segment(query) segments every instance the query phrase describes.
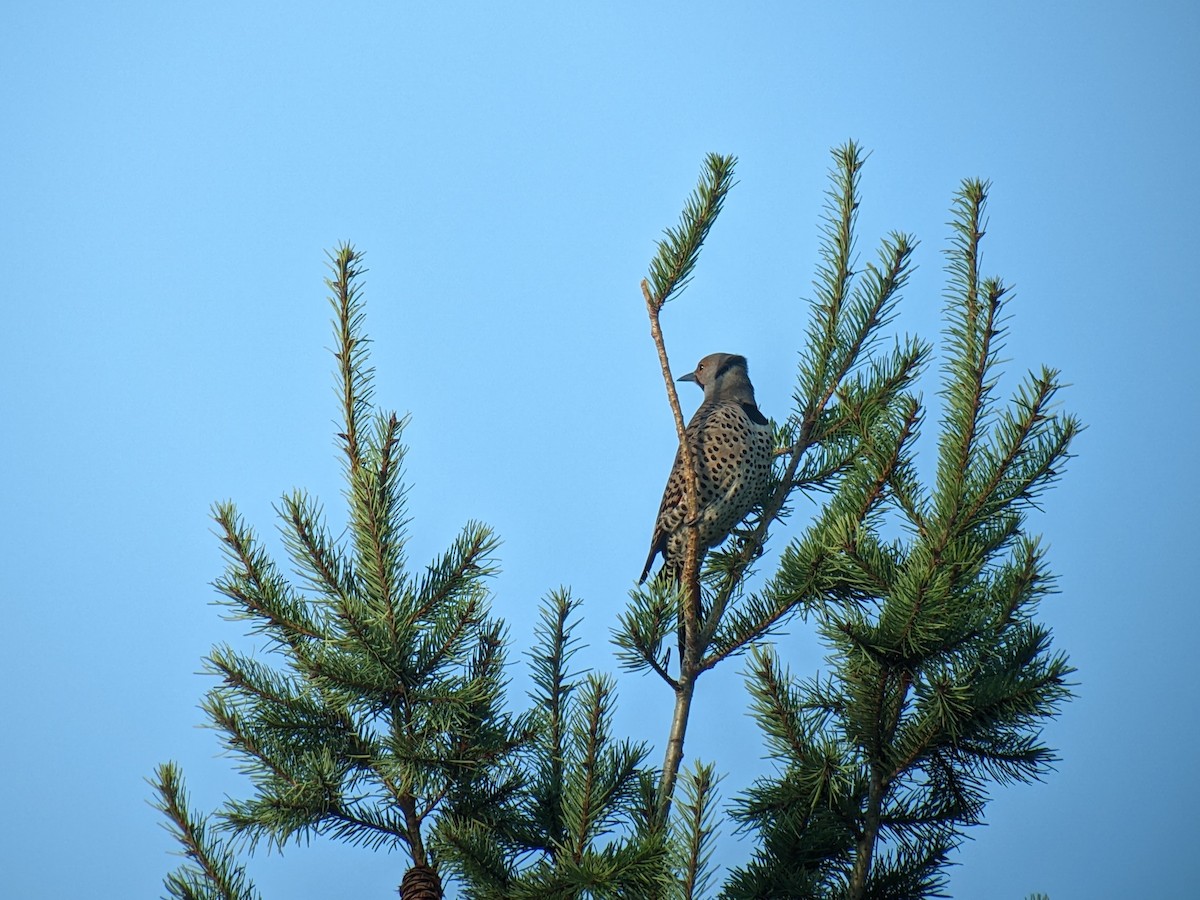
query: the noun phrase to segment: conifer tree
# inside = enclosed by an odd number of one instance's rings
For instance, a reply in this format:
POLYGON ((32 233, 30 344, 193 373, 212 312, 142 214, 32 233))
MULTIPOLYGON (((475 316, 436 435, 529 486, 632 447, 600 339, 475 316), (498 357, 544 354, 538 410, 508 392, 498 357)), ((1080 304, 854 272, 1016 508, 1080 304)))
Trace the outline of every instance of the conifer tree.
POLYGON ((593 673, 581 678, 569 668, 578 643, 571 633, 579 603, 561 590, 552 594, 543 609, 535 647, 530 655, 533 672, 533 736, 518 757, 517 787, 503 797, 475 803, 465 798, 444 816, 436 836, 448 867, 460 877, 464 897, 480 900, 586 896, 662 898, 675 896, 671 848, 655 821, 653 770, 642 766, 649 747, 611 738, 611 716, 616 699, 613 679, 593 673))
MULTIPOLYGON (((215 681, 204 711, 251 779, 250 799, 231 799, 213 817, 193 814, 176 764, 160 765, 154 787, 187 861, 166 880, 172 897, 257 898, 236 851, 318 835, 407 854, 401 894, 407 900, 441 898, 448 878, 465 898, 702 898, 720 882, 726 898, 923 898, 940 890, 948 853, 981 817, 990 785, 1037 779, 1055 759, 1041 741, 1040 726, 1069 696, 1070 668, 1034 615, 1053 584, 1042 545, 1028 530, 1027 511, 1059 473, 1079 424, 1054 408, 1059 376, 1048 368, 1029 376, 1006 406, 996 398, 1006 287, 979 274, 987 185, 967 180, 954 200, 936 472, 924 483, 913 448, 925 413, 916 385, 933 351, 922 340, 884 338, 909 272, 915 240, 897 232, 882 241, 876 262, 859 266, 854 245, 863 152, 851 142, 835 151, 817 279, 789 417, 777 427, 776 469, 770 493, 723 545, 704 555, 692 531, 682 583, 659 579, 634 590, 613 634, 621 666, 655 676, 668 687, 663 767, 648 765, 649 745, 613 735, 614 680, 572 668, 579 603, 565 588, 547 595, 529 661, 534 679, 527 712, 511 713, 504 672, 508 635, 488 609, 496 538, 486 526, 470 522, 440 559, 415 571, 408 563, 401 417, 374 412, 361 291, 361 255, 345 244, 330 258, 348 537, 335 540, 319 505, 300 491, 284 497, 278 507, 285 550, 300 579, 289 580, 230 502, 213 508, 228 566, 216 585, 231 613, 270 640, 270 662, 218 645, 207 660, 215 681), (732 802, 725 814, 757 839, 752 859, 719 879, 709 860, 719 823, 717 762, 682 765, 689 716, 704 706, 698 676, 736 656, 748 662, 749 704, 778 765, 732 802), (782 659, 770 639, 786 624, 811 623, 829 648, 825 669, 805 680, 791 674, 818 661, 782 659), (753 578, 771 533, 803 507, 808 520, 791 534, 770 577, 753 578)), ((664 307, 685 288, 733 181, 734 158, 711 155, 677 226, 666 231, 642 288, 670 405, 682 443, 684 426, 661 322, 664 307)))
MULTIPOLYGON (((213 512, 229 563, 216 585, 234 618, 250 621, 252 631, 268 637, 278 667, 221 645, 208 656, 209 671, 219 679, 202 704, 207 716, 253 781, 253 797, 228 802, 218 816, 225 832, 252 848, 261 840, 281 849, 291 840, 319 833, 372 848, 404 848, 412 862, 402 888, 406 898, 439 898, 443 893, 428 843, 438 814, 460 796, 484 805, 514 788, 502 764, 525 739, 527 725, 502 713, 505 637, 500 623, 489 615, 487 585, 497 540, 488 527, 470 522, 447 551, 418 574, 410 572, 405 554, 407 519, 403 473, 402 418, 371 411, 372 379, 362 327, 361 256, 346 244, 332 258, 331 300, 335 310, 336 352, 344 429, 339 434, 347 486, 348 540, 335 540, 319 505, 302 492, 285 495, 277 509, 290 561, 302 577, 299 585, 289 581, 230 502, 217 504, 213 512)), ((178 768, 167 763, 157 773, 160 802, 192 862, 170 877, 168 888, 178 897, 251 897, 253 889, 236 867, 226 843, 210 840, 203 822, 190 815, 178 768)))
MULTIPOLYGON (((252 631, 268 637, 276 667, 226 646, 213 648, 207 667, 218 680, 203 702, 204 712, 253 782, 252 798, 229 800, 214 818, 198 816, 190 809, 181 772, 173 762, 158 767, 157 800, 188 861, 166 879, 172 897, 249 900, 258 896, 235 852, 235 842, 252 849, 261 841, 280 850, 291 840, 319 834, 375 849, 402 848, 411 862, 400 887, 405 900, 442 898, 444 874, 458 875, 466 897, 674 896, 676 861, 662 831, 653 825, 653 771, 642 764, 648 748, 610 735, 615 684, 599 674, 580 679, 568 669, 576 644, 570 626, 579 604, 563 591, 549 595, 532 660, 535 685, 530 712, 514 717, 503 710, 506 635, 487 609, 496 538, 485 525, 469 523, 446 553, 413 576, 404 551, 408 519, 402 475, 404 419, 371 410, 372 378, 363 326, 361 254, 344 244, 331 258, 338 393, 340 397, 349 540, 335 541, 318 504, 299 491, 284 497, 278 508, 285 548, 302 581, 289 581, 230 502, 217 504, 213 512, 227 556, 226 572, 215 584, 234 619, 250 621, 252 631)), ((697 804, 708 814, 702 787, 697 804)))
POLYGON ((922 483, 912 449, 923 414, 919 397, 905 396, 877 420, 854 422, 855 462, 809 532, 786 547, 778 571, 761 592, 778 603, 791 602, 813 622, 830 650, 826 673, 798 681, 768 645, 752 650, 750 680, 754 711, 778 762, 778 771, 742 796, 735 815, 761 836, 759 852, 727 883, 726 897, 834 896, 852 898, 925 897, 942 887, 948 852, 962 839, 963 827, 981 822, 989 785, 1033 780, 1046 773, 1056 756, 1040 741, 1041 726, 1069 697, 1071 668, 1062 654, 1051 651, 1049 630, 1034 619, 1038 603, 1054 587, 1041 542, 1028 529, 1027 512, 1060 471, 1080 424, 1054 410, 1060 376, 1050 368, 1029 374, 1005 406, 996 397, 1007 289, 999 279, 980 275, 980 243, 985 231, 986 183, 968 179, 955 197, 941 392, 943 403, 935 479, 922 483), (901 536, 888 539, 894 521, 901 536))
MULTIPOLYGON (((823 263, 819 272, 807 344, 799 366, 793 415, 778 432, 778 465, 773 489, 742 529, 704 561, 697 552, 696 529, 691 527, 683 583, 677 587, 662 578, 634 591, 615 638, 621 663, 633 671, 654 671, 674 692, 674 706, 660 786, 660 815, 668 817, 698 676, 771 634, 796 608, 795 598, 773 593, 745 594, 744 587, 751 565, 763 550, 773 521, 788 516, 794 491, 827 491, 856 467, 855 423, 869 429, 901 403, 929 350, 913 338, 896 344, 887 354, 873 353, 908 275, 913 240, 896 232, 881 244, 878 265, 869 262, 856 285, 853 271, 854 229, 863 156, 854 142, 836 150, 822 246, 823 263), (679 632, 682 646, 674 677, 665 666, 664 638, 679 632)), ((685 205, 679 225, 666 231, 642 289, 683 454, 690 454, 660 322, 663 307, 688 284, 702 245, 733 183, 734 157, 710 155, 698 186, 685 205)))
MULTIPOLYGON (((915 242, 899 232, 884 240, 876 263, 855 272, 854 248, 862 151, 851 142, 836 151, 815 300, 789 419, 780 429, 778 483, 755 516, 704 561, 697 554, 694 528, 682 585, 660 579, 634 591, 615 637, 620 658, 629 669, 655 672, 675 693, 659 797, 661 815, 669 810, 700 674, 749 649, 752 708, 780 769, 740 797, 733 814, 762 841, 753 861, 732 874, 722 895, 729 898, 798 897, 896 898, 928 896, 941 886, 948 853, 961 839, 963 827, 980 822, 989 782, 1027 781, 1043 775, 1055 757, 1039 740, 1040 726, 1069 696, 1070 666, 1050 649, 1049 631, 1033 620, 1038 601, 1053 587, 1041 544, 1026 528, 1026 512, 1061 470, 1079 423, 1054 411, 1059 373, 1049 369, 1031 375, 1003 409, 995 398, 1006 287, 979 272, 987 184, 966 180, 955 199, 942 393, 944 406, 935 483, 923 485, 912 454, 924 409, 913 388, 931 348, 911 338, 880 353, 880 331, 894 312, 915 242), (746 590, 746 575, 796 490, 831 494, 807 527, 784 548, 776 573, 759 590, 746 590), (794 613, 814 622, 830 651, 827 671, 807 681, 796 680, 765 639, 794 613), (674 675, 668 671, 663 640, 679 632, 683 646, 674 675)), ((685 284, 732 180, 733 158, 713 156, 677 227, 667 232, 643 290, 681 444, 686 444, 659 317, 666 302, 685 284)))

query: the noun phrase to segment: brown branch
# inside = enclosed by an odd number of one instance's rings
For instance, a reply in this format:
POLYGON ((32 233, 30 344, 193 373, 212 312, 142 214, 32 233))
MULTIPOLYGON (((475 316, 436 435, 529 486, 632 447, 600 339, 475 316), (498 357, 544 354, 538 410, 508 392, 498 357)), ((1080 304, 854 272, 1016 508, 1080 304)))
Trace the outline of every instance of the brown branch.
POLYGON ((655 673, 659 675, 674 691, 678 691, 679 687, 679 682, 669 674, 664 666, 651 654, 644 654, 643 658, 655 673))
POLYGON ((685 477, 687 488, 687 505, 689 521, 693 521, 697 515, 698 481, 695 469, 693 453, 686 439, 686 427, 670 367, 660 323, 659 315, 663 304, 663 299, 652 297, 648 280, 642 279, 641 287, 648 311, 650 320, 651 334, 657 350, 666 389, 676 426, 682 457, 685 464, 685 477))
POLYGON ((855 858, 851 873, 848 896, 853 900, 861 900, 867 896, 867 885, 881 823, 881 813, 884 794, 886 790, 881 773, 872 766, 869 778, 867 804, 864 827, 859 837, 855 851, 855 858))
POLYGON ((680 586, 684 596, 680 611, 683 640, 680 648, 679 679, 672 684, 676 697, 675 708, 666 748, 659 795, 659 822, 666 824, 683 754, 683 747, 696 677, 699 673, 700 639, 698 624, 701 594, 699 573, 700 561, 699 535, 696 526, 698 518, 698 479, 693 451, 687 439, 686 429, 666 350, 660 322, 660 314, 665 298, 652 296, 648 280, 642 279, 641 287, 649 315, 651 333, 658 355, 666 389, 676 426, 681 460, 684 466, 687 540, 683 570, 680 577, 680 586))

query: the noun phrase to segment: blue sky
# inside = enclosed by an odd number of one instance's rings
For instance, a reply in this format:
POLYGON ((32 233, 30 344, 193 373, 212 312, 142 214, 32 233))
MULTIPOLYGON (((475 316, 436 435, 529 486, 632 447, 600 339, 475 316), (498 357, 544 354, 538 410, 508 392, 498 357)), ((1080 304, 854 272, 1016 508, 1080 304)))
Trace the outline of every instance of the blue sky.
MULTIPOLYGON (((1043 362, 1064 371, 1064 406, 1088 423, 1070 468, 1034 523, 1048 540, 1061 591, 1042 610, 1079 672, 1078 698, 1047 731, 1063 762, 1044 784, 1000 790, 951 874, 951 893, 970 898, 1181 896, 1195 885, 1197 766, 1195 477, 1197 430, 1195 219, 1200 203, 1200 7, 1189 3, 693 4, 11 4, 0 30, 0 238, 6 250, 0 383, 5 634, 0 676, 7 698, 0 756, 7 783, 0 856, 8 897, 153 897, 174 860, 144 782, 160 760, 180 760, 200 808, 245 788, 199 714, 201 656, 241 633, 210 604, 222 560, 207 517, 210 502, 230 497, 264 534, 274 535, 272 502, 295 486, 340 505, 324 251, 347 239, 368 253, 367 310, 380 405, 410 413, 411 559, 430 559, 473 517, 503 535, 494 607, 509 622, 516 651, 529 645, 539 597, 563 583, 584 599, 586 664, 615 672, 608 635, 642 562, 675 440, 638 287, 661 229, 674 221, 708 151, 737 154, 739 179, 688 291, 664 316, 668 344, 679 372, 714 350, 745 353, 763 410, 784 419, 816 264, 817 226, 831 147, 853 137, 870 150, 859 223, 863 257, 893 228, 922 240, 895 329, 938 337, 950 197, 963 176, 993 180, 984 268, 1013 284, 1006 385, 1043 362)), ((250 860, 265 897, 393 896, 406 860, 320 843, 250 860)), ((687 753, 717 762, 728 798, 766 767, 736 663, 702 679, 687 753)), ((621 729, 661 746, 670 699, 656 682, 621 675, 621 729)), ((799 673, 815 671, 822 651, 799 621, 779 644, 799 673)), ((736 865, 748 850, 726 828, 717 860, 736 865)))

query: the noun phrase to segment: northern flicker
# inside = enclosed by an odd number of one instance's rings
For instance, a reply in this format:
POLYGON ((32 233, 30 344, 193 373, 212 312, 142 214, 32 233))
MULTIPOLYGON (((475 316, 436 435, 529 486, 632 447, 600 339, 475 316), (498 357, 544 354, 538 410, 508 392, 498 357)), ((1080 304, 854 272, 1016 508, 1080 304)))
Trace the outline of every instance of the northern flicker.
MULTIPOLYGON (((774 443, 769 423, 757 407, 744 356, 716 352, 703 358, 692 373, 682 376, 678 381, 693 381, 704 390, 704 399, 684 432, 693 456, 697 476, 698 546, 701 559, 708 549, 720 543, 751 509, 764 498, 769 485, 774 443)), ((645 581, 657 553, 663 554, 663 570, 676 580, 681 580, 687 549, 687 484, 681 447, 676 455, 657 516, 650 550, 639 584, 645 581)))

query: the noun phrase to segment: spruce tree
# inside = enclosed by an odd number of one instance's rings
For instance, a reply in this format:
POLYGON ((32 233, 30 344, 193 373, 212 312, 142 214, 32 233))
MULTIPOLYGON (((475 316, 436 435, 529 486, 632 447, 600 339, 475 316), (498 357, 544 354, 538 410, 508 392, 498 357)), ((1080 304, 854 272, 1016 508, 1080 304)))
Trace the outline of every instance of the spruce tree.
MULTIPOLYGON (((207 659, 216 683, 203 703, 207 716, 250 777, 251 797, 231 800, 213 816, 195 816, 174 763, 157 771, 158 802, 188 859, 166 882, 175 897, 256 898, 236 851, 319 834, 408 855, 400 894, 407 899, 442 897, 446 878, 469 898, 707 898, 718 881, 709 859, 719 823, 717 762, 681 767, 689 717, 705 703, 699 675, 738 656, 748 667, 749 704, 777 767, 733 800, 725 814, 756 838, 753 857, 721 878, 726 898, 922 898, 943 888, 948 854, 982 815, 990 786, 1040 778, 1056 758, 1041 740, 1041 725, 1069 698, 1070 667, 1036 617, 1037 603, 1054 588, 1043 545, 1028 529, 1027 513, 1060 472, 1079 423, 1055 409, 1059 375, 1048 368, 1029 376, 1006 405, 996 397, 1007 287, 979 272, 988 185, 966 180, 954 200, 935 474, 923 481, 914 449, 926 412, 917 388, 933 350, 921 340, 885 337, 910 270, 916 240, 896 232, 882 240, 876 261, 859 265, 854 247, 863 151, 851 142, 835 151, 810 323, 787 419, 776 425, 777 462, 770 493, 723 545, 703 555, 693 533, 681 585, 660 578, 634 590, 613 631, 618 663, 665 684, 663 766, 649 765, 649 745, 613 735, 614 680, 572 669, 579 602, 564 589, 547 595, 529 661, 534 681, 526 712, 512 712, 504 672, 508 635, 488 607, 496 537, 482 524, 469 523, 442 557, 416 570, 407 561, 402 417, 374 412, 361 291, 361 255, 344 245, 330 258, 348 538, 334 539, 319 505, 302 492, 284 496, 278 507, 285 549, 300 579, 289 581, 230 502, 213 508, 229 564, 216 586, 233 616, 270 639, 269 662, 219 645, 207 659), (807 679, 791 674, 818 661, 782 659, 770 640, 787 624, 815 626, 828 649, 825 667, 807 679), (791 530, 769 577, 754 577, 771 534, 803 510, 807 522, 791 530)), ((661 319, 686 285, 733 182, 735 159, 711 154, 677 225, 667 230, 641 289, 680 442, 684 428, 661 319)))
POLYGON ((1072 670, 1062 654, 1051 651, 1049 630, 1034 619, 1039 601, 1054 588, 1043 545, 1028 529, 1027 512, 1060 471, 1079 423, 1055 411, 1059 374, 1046 368, 1029 374, 1006 405, 996 399, 1007 287, 998 279, 980 277, 980 242, 984 234, 987 184, 969 179, 955 197, 941 392, 944 403, 933 484, 921 482, 912 450, 923 415, 919 397, 905 396, 877 420, 854 423, 855 461, 808 533, 790 543, 763 594, 792 604, 815 625, 829 650, 826 672, 798 681, 768 645, 753 648, 749 672, 754 712, 779 765, 741 798, 734 815, 761 836, 755 859, 729 879, 725 897, 818 896, 877 898, 930 896, 943 886, 948 852, 962 840, 964 827, 981 822, 989 785, 1035 780, 1046 773, 1056 757, 1041 741, 1041 727, 1069 697, 1072 670))
POLYGON ((155 782, 159 803, 188 860, 166 880, 169 893, 179 898, 252 898, 258 895, 236 856, 233 845, 285 847, 289 842, 320 834, 373 849, 403 849, 410 862, 400 886, 406 900, 441 898, 443 870, 462 875, 466 897, 574 896, 595 887, 601 896, 654 897, 668 877, 666 845, 647 812, 652 773, 642 765, 646 747, 610 736, 614 682, 596 675, 579 681, 568 669, 573 643, 568 623, 578 604, 561 591, 546 599, 544 627, 532 659, 537 689, 529 713, 513 716, 504 710, 506 634, 489 610, 487 580, 494 570, 495 535, 484 525, 469 522, 446 553, 414 572, 404 553, 409 519, 402 476, 404 418, 371 410, 373 382, 363 327, 362 256, 345 244, 331 258, 338 393, 341 409, 348 538, 335 540, 319 505, 302 492, 285 495, 277 508, 284 545, 300 580, 290 581, 231 503, 218 503, 213 510, 228 566, 215 585, 232 617, 269 639, 272 664, 221 645, 206 660, 216 682, 202 706, 224 744, 251 778, 251 798, 229 800, 211 820, 190 811, 181 772, 173 762, 160 765, 155 782), (629 832, 613 841, 604 840, 613 827, 629 832))

